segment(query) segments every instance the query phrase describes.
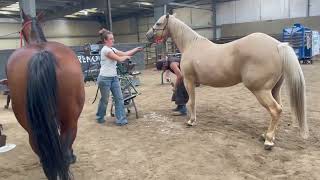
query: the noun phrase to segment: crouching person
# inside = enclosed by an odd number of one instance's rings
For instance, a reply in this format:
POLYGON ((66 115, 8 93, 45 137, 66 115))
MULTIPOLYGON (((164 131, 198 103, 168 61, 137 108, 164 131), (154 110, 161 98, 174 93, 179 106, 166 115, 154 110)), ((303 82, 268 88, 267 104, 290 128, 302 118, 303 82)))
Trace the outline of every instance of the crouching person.
POLYGON ((183 116, 187 115, 187 110, 186 105, 189 99, 189 98, 188 94, 184 85, 182 74, 180 68, 180 58, 174 57, 169 57, 164 60, 161 60, 156 63, 156 68, 159 70, 169 70, 174 74, 176 75, 176 81, 173 85, 172 83, 173 89, 173 94, 171 100, 174 101, 177 106, 173 111, 175 111, 173 115, 178 116, 183 116))

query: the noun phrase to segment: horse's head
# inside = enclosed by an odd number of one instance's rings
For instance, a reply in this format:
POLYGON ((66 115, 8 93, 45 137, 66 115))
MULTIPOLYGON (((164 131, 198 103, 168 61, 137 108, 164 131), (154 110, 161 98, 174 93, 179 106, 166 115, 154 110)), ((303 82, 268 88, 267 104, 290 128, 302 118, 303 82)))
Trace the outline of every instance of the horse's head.
POLYGON ((156 43, 160 43, 166 40, 169 36, 169 32, 168 27, 169 19, 172 18, 172 15, 166 14, 168 15, 164 15, 158 19, 158 21, 154 24, 152 28, 150 28, 146 34, 146 36, 149 42, 156 43))
POLYGON ((33 40, 34 33, 32 32, 33 28, 32 29, 33 24, 37 26, 37 27, 41 27, 38 24, 38 22, 42 20, 44 15, 43 13, 39 13, 36 17, 32 17, 26 14, 25 14, 23 10, 21 10, 21 15, 23 20, 22 24, 21 33, 23 36, 26 42, 29 43, 32 38, 33 40))

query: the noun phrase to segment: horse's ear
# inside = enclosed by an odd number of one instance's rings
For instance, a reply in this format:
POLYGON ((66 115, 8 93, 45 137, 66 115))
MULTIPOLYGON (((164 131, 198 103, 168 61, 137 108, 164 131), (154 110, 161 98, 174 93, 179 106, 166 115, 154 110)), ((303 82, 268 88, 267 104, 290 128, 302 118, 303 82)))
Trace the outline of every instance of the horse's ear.
POLYGON ((44 20, 45 13, 42 11, 38 13, 37 18, 38 21, 41 22, 44 20))
POLYGON ((21 15, 24 21, 28 21, 29 20, 28 16, 24 13, 23 9, 21 7, 21 15))
POLYGON ((170 14, 168 12, 166 15, 167 20, 168 19, 170 14))

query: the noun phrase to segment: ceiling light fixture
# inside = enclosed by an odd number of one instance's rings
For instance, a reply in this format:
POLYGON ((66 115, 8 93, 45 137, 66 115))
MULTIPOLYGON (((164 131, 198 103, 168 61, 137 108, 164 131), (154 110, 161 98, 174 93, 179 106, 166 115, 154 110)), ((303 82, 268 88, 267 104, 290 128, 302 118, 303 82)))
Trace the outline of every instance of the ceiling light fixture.
POLYGON ((15 3, 2 8, 0 8, 0 10, 9 11, 16 11, 16 12, 20 11, 19 2, 17 2, 15 3))
POLYGON ((146 6, 153 6, 153 4, 149 2, 145 2, 140 1, 136 2, 132 2, 135 4, 146 6))
POLYGON ((6 11, 0 11, 0 14, 9 15, 11 15, 16 14, 14 12, 6 11))

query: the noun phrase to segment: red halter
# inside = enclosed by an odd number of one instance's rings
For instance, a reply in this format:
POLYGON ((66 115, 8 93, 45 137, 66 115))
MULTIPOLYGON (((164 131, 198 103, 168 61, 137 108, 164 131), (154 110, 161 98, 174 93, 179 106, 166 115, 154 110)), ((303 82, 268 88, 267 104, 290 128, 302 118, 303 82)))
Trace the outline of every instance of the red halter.
POLYGON ((168 27, 168 23, 169 19, 168 17, 165 25, 162 29, 157 29, 152 27, 153 33, 156 34, 154 33, 160 30, 162 31, 161 34, 161 36, 159 37, 157 37, 154 39, 155 43, 159 44, 163 42, 164 42, 165 38, 163 34, 164 34, 164 30, 168 27))
POLYGON ((24 29, 26 26, 27 25, 31 23, 33 21, 30 20, 25 23, 24 24, 21 29, 20 32, 20 49, 22 47, 23 33, 22 33, 24 29))

